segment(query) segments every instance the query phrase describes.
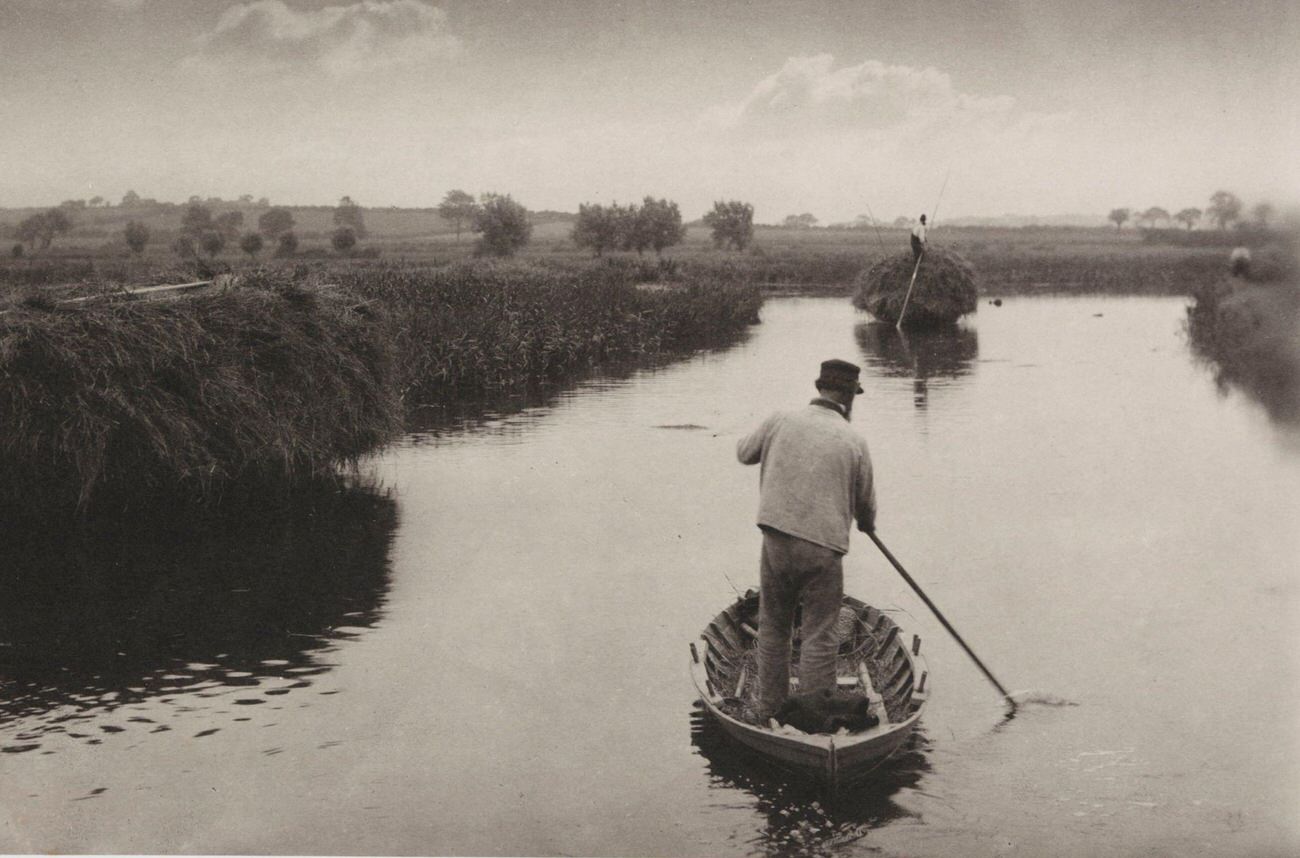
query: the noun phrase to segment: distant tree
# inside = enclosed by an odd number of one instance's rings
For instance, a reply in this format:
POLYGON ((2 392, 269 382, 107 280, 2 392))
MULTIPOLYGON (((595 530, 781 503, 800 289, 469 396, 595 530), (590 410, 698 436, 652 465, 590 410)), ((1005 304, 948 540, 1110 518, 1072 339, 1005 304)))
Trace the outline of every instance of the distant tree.
POLYGON ((1274 207, 1268 202, 1260 202, 1254 206, 1251 210, 1253 220, 1261 229, 1267 229, 1269 222, 1275 211, 1274 207))
POLYGON ((122 198, 120 205, 124 207, 132 207, 137 206, 140 202, 140 196, 133 190, 128 190, 122 198))
POLYGON ((238 239, 244 220, 243 212, 236 210, 231 210, 220 214, 214 218, 213 223, 214 228, 221 233, 228 243, 238 239))
POLYGON ((271 203, 268 197, 263 196, 259 198, 256 203, 257 207, 261 208, 265 208, 270 207, 271 203))
POLYGON ((617 206, 616 216, 620 224, 621 241, 620 245, 623 250, 635 251, 640 255, 652 246, 651 223, 649 219, 653 214, 645 211, 644 206, 630 204, 626 206, 617 206))
POLYGON ((896 228, 908 228, 911 224, 911 219, 906 216, 898 216, 893 222, 893 226, 896 228))
POLYGON ((260 215, 258 219, 258 228, 261 233, 268 238, 273 239, 284 233, 291 231, 296 225, 292 214, 287 208, 272 208, 260 215))
POLYGON ((648 241, 648 245, 661 255, 665 248, 679 244, 684 240, 686 232, 678 205, 665 199, 656 200, 647 195, 637 213, 636 226, 638 233, 648 241))
POLYGON ((253 196, 250 194, 243 194, 238 198, 238 202, 245 205, 252 205, 254 200, 253 196))
POLYGON ((241 237, 239 245, 241 250, 255 260, 257 254, 263 249, 264 245, 263 239, 260 233, 254 232, 248 232, 241 237))
POLYGON ((1190 231, 1200 219, 1203 213, 1199 208, 1189 207, 1181 210, 1173 216, 1174 220, 1178 221, 1186 225, 1187 229, 1190 231))
POLYGON ((100 207, 104 205, 105 201, 103 197, 98 195, 91 198, 88 203, 90 207, 100 207))
POLYGON ((1221 190, 1216 192, 1211 196, 1211 201, 1206 213, 1218 226, 1220 230, 1226 229, 1228 225, 1239 218, 1242 207, 1242 202, 1237 196, 1227 191, 1221 190))
POLYGON ((625 210, 616 204, 607 205, 593 204, 579 204, 578 215, 571 234, 575 246, 590 248, 598 258, 606 251, 619 248, 624 245, 624 234, 629 225, 625 210))
POLYGON ((201 203, 191 202, 182 217, 181 233, 194 239, 198 239, 202 234, 214 228, 211 210, 201 203))
POLYGON ((191 195, 187 200, 187 204, 192 206, 199 205, 203 205, 203 199, 198 195, 191 195))
POLYGON ((297 252, 298 246, 298 240, 296 235, 291 231, 282 233, 278 236, 278 240, 276 252, 276 257, 291 257, 297 252))
POLYGON ((27 245, 36 245, 38 249, 43 251, 49 247, 56 236, 66 233, 71 229, 72 223, 65 210, 59 208, 55 208, 30 216, 19 223, 16 232, 17 239, 27 245))
POLYGON ((331 237, 331 243, 334 249, 341 254, 350 252, 355 246, 357 242, 357 235, 353 228, 349 226, 341 226, 336 228, 331 237))
POLYGON ((487 193, 482 196, 472 226, 473 231, 482 234, 474 251, 479 255, 510 256, 528 243, 531 237, 532 228, 526 208, 512 199, 510 195, 487 193))
POLYGON ((129 248, 138 255, 142 253, 148 242, 150 233, 147 227, 139 221, 131 220, 126 225, 124 231, 124 239, 129 248))
POLYGON ((1154 227, 1157 221, 1161 221, 1170 222, 1170 217, 1169 212, 1161 207, 1155 206, 1149 208, 1137 216, 1138 222, 1144 222, 1149 226, 1154 227))
POLYGON ((437 209, 439 216, 445 220, 454 224, 457 243, 459 243, 463 226, 472 224, 479 205, 471 194, 458 189, 448 191, 437 209))
POLYGON ((214 257, 223 250, 226 244, 226 236, 220 231, 216 229, 212 229, 203 233, 199 239, 199 244, 203 251, 207 253, 210 259, 214 257))
POLYGON ((713 240, 716 247, 732 246, 737 250, 743 250, 753 238, 753 208, 751 204, 735 201, 716 201, 712 210, 704 216, 703 222, 712 229, 713 240))
POLYGON ((71 199, 63 201, 60 205, 60 208, 72 211, 83 210, 87 207, 87 201, 83 199, 71 199))
POLYGON ((365 238, 368 234, 364 224, 363 210, 348 196, 343 196, 333 214, 333 222, 336 228, 350 228, 354 234, 354 238, 359 239, 365 238))
POLYGON ((190 236, 186 234, 182 234, 176 238, 171 247, 174 253, 184 258, 193 257, 197 258, 197 253, 194 239, 190 236))
POLYGON ((1122 229, 1123 224, 1128 221, 1131 215, 1131 210, 1127 208, 1112 209, 1107 218, 1116 224, 1117 230, 1122 229))
POLYGON ((22 257, 24 253, 24 246, 20 243, 15 243, 11 249, 11 255, 13 258, 18 259, 22 257))
POLYGON ((797 215, 790 215, 785 218, 783 222, 783 226, 790 228, 806 229, 814 226, 818 223, 818 219, 810 213, 804 213, 797 215))

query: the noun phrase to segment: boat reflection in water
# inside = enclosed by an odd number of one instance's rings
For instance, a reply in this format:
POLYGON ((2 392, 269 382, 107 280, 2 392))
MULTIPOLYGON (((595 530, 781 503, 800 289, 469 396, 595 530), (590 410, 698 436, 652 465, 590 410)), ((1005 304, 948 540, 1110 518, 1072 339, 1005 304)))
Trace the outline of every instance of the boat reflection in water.
POLYGON ((912 814, 894 800, 901 790, 914 788, 930 770, 929 743, 922 725, 913 730, 906 745, 859 784, 849 788, 829 789, 815 780, 786 771, 767 758, 730 739, 697 700, 690 718, 692 745, 706 762, 711 789, 740 790, 757 799, 756 809, 767 818, 755 844, 765 852, 797 850, 802 854, 828 854, 867 835, 873 828, 912 814))
POLYGON ((71 742, 99 744, 122 732, 139 741, 140 735, 188 728, 200 736, 216 732, 224 721, 249 721, 256 712, 279 709, 284 696, 308 687, 331 668, 329 652, 377 623, 388 585, 388 552, 397 521, 395 501, 372 489, 330 485, 279 510, 204 528, 201 532, 64 536, 7 535, 0 542, 0 752, 54 754, 71 742))
POLYGON ((975 330, 957 325, 935 329, 901 332, 893 326, 878 322, 863 322, 855 326, 855 336, 867 366, 876 370, 877 374, 889 377, 909 377, 913 379, 913 397, 916 408, 925 409, 928 405, 930 380, 958 378, 973 371, 978 354, 978 335, 975 330))

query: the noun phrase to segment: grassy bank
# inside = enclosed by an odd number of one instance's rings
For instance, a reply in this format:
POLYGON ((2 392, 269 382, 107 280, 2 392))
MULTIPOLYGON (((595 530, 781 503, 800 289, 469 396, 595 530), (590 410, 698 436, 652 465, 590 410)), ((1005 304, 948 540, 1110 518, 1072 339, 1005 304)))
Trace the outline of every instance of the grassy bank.
POLYGON ((723 343, 756 321, 762 297, 751 286, 680 281, 669 284, 643 282, 658 275, 657 267, 618 264, 544 265, 514 263, 465 265, 431 268, 419 266, 380 266, 332 272, 347 289, 381 305, 396 322, 393 341, 401 359, 401 389, 423 401, 546 384, 574 371, 606 363, 723 343))
POLYGON ((1267 282, 1251 282, 1224 278, 1201 289, 1188 309, 1187 326, 1190 342, 1196 353, 1215 367, 1216 382, 1223 386, 1237 386, 1263 404, 1273 419, 1292 424, 1300 424, 1300 282, 1290 279, 1267 282))
POLYGON ((246 271, 233 289, 161 300, 111 300, 112 284, 91 282, 55 290, 11 289, 0 303, 0 509, 94 513, 217 505, 318 477, 386 445, 400 429, 406 408, 510 390, 538 389, 580 370, 725 343, 758 320, 759 290, 739 284, 663 283, 658 263, 372 265, 246 271), (95 296, 82 304, 62 303, 70 294, 95 296))
POLYGON ((220 293, 167 301, 97 302, 72 306, 33 301, 12 306, 0 319, 0 506, 12 510, 119 510, 216 503, 231 486, 274 488, 332 471, 337 463, 353 461, 386 442, 400 424, 392 355, 383 315, 342 292, 309 293, 290 286, 261 283, 220 293))

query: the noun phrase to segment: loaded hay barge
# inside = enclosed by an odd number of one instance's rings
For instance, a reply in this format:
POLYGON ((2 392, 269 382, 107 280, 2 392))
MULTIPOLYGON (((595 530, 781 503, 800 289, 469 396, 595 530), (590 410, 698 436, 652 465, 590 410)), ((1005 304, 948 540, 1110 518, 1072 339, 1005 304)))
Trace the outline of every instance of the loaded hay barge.
MULTIPOLYGON (((839 626, 842 631, 837 670, 839 690, 866 693, 879 724, 858 733, 808 734, 786 727, 777 729, 749 724, 738 717, 742 701, 756 684, 758 593, 751 590, 719 614, 705 628, 699 640, 691 643, 691 674, 704 706, 728 736, 786 768, 812 777, 832 787, 850 785, 869 773, 905 744, 920 719, 928 696, 928 671, 920 653, 920 638, 914 635, 907 644, 901 627, 883 612, 847 595, 843 599, 839 626)), ((798 653, 797 636, 793 648, 798 653)))
POLYGON ((951 326, 962 316, 976 312, 978 300, 975 272, 971 264, 955 251, 942 248, 927 248, 918 263, 909 252, 883 258, 858 276, 852 301, 856 308, 869 312, 879 321, 892 325, 899 324, 905 315, 904 327, 921 329, 951 326))

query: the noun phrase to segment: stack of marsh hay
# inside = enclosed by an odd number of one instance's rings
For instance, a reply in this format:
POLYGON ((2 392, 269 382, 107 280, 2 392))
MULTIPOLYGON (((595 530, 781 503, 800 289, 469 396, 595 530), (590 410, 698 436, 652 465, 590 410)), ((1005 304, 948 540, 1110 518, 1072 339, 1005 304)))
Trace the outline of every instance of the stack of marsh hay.
POLYGON ((400 404, 395 393, 389 332, 384 318, 345 293, 327 290, 309 292, 281 282, 165 301, 102 302, 72 306, 29 301, 0 316, 0 508, 52 515, 94 511, 160 512, 176 504, 213 503, 235 485, 274 489, 329 473, 386 444, 400 426, 400 404))
MULTIPOLYGON (((911 297, 907 304, 904 326, 922 328, 953 324, 960 316, 976 311, 978 298, 973 267, 955 251, 936 248, 926 250, 919 266, 911 297)), ((870 313, 883 323, 896 324, 902 311, 915 265, 912 254, 909 252, 882 259, 858 277, 853 302, 856 307, 870 313)))

